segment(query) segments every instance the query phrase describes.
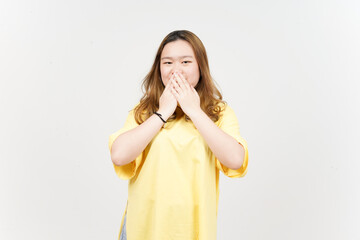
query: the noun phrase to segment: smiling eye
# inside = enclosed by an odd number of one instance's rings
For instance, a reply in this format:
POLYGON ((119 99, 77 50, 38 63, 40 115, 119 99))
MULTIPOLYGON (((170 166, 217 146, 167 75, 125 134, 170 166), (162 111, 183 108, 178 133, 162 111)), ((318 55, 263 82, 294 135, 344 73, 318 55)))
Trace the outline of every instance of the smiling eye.
POLYGON ((182 62, 186 62, 190 63, 192 61, 184 61, 182 62))

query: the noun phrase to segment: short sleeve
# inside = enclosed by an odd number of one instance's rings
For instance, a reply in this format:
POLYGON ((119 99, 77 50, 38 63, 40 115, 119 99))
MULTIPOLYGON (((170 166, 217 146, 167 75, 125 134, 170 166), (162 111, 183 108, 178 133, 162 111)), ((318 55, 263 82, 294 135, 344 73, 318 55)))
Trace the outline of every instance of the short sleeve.
MULTIPOLYGON (((135 175, 138 168, 141 163, 143 157, 143 153, 142 153, 138 156, 132 161, 125 165, 120 166, 116 165, 113 163, 114 168, 116 173, 119 178, 126 180, 130 179, 135 175)), ((139 125, 135 122, 134 113, 134 109, 132 109, 129 113, 126 120, 124 125, 122 128, 110 135, 109 140, 109 150, 111 154, 112 145, 113 143, 119 135, 134 128, 139 125)))
POLYGON ((236 178, 245 176, 247 172, 248 160, 248 148, 246 140, 241 137, 240 135, 238 121, 236 116, 235 113, 231 107, 226 104, 224 111, 223 109, 223 114, 219 121, 220 121, 218 127, 238 141, 238 143, 242 145, 244 149, 244 160, 242 166, 238 169, 232 169, 228 168, 225 166, 215 157, 217 169, 221 170, 225 175, 232 178, 236 178))

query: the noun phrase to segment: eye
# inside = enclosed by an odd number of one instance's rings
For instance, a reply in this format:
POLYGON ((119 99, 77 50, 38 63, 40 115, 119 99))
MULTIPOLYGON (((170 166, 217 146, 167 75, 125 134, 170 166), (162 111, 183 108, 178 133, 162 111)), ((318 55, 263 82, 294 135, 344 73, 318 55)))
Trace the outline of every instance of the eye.
POLYGON ((167 63, 171 64, 171 62, 164 62, 164 64, 169 64, 167 63))
POLYGON ((192 61, 182 61, 185 62, 190 63, 192 61))

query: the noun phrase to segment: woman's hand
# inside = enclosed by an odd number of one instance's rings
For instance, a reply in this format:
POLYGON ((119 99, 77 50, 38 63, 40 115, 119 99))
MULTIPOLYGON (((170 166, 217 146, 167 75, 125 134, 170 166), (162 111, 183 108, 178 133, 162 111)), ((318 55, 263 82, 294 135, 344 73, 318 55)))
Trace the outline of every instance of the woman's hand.
POLYGON ((158 112, 162 115, 165 121, 173 114, 177 106, 177 101, 173 94, 172 95, 171 88, 173 87, 173 83, 172 79, 175 77, 172 75, 163 92, 159 100, 159 108, 158 112))
POLYGON ((174 78, 172 78, 172 82, 171 91, 172 92, 183 111, 191 118, 193 114, 195 114, 200 111, 201 111, 200 102, 200 98, 197 92, 193 86, 191 86, 181 73, 175 72, 174 74, 174 78))

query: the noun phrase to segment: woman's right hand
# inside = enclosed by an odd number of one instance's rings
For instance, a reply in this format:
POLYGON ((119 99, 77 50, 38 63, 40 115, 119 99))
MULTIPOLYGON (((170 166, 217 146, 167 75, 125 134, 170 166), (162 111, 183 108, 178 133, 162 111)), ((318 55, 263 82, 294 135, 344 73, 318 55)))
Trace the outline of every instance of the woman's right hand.
POLYGON ((159 100, 159 108, 158 112, 164 117, 166 121, 175 111, 177 106, 177 101, 174 95, 172 94, 171 89, 172 85, 173 85, 172 80, 174 77, 174 75, 172 74, 159 100))

